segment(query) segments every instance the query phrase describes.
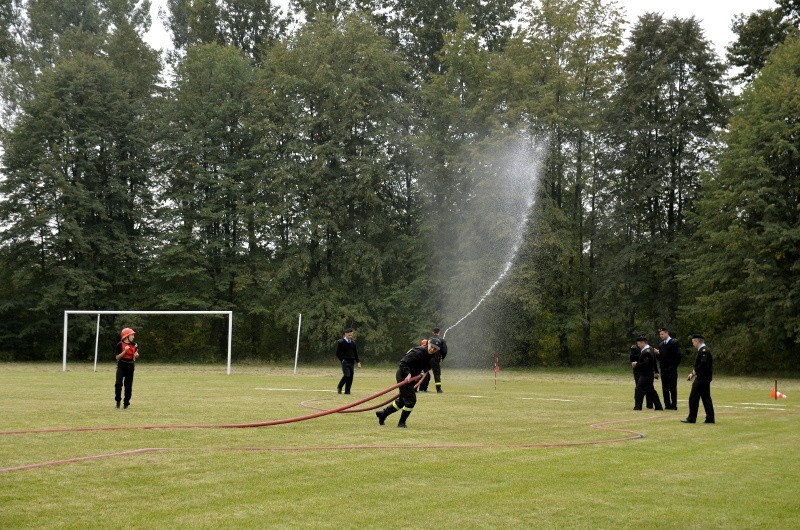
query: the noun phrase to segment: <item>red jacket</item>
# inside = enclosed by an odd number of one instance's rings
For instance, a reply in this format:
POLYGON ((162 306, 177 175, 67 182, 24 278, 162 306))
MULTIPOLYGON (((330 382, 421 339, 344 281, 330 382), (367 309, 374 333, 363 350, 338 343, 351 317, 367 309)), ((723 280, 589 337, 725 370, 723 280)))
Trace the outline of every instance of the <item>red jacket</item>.
POLYGON ((119 359, 119 361, 130 363, 135 362, 136 356, 135 354, 138 352, 138 344, 134 342, 129 343, 120 341, 117 345, 115 351, 115 357, 121 353, 123 354, 119 359))

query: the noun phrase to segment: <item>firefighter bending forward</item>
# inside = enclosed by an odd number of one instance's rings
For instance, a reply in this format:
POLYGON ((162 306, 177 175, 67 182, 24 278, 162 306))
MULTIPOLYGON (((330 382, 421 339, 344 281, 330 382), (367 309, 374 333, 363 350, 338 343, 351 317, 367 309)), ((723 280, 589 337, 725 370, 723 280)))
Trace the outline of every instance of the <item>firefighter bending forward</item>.
MULTIPOLYGON (((440 338, 432 337, 427 341, 427 345, 415 347, 409 350, 400 361, 396 376, 397 383, 409 380, 413 377, 429 370, 432 357, 440 350, 442 343, 440 338)), ((401 416, 398 423, 398 427, 407 428, 406 422, 416 403, 416 395, 413 384, 409 383, 399 387, 400 396, 382 411, 375 411, 380 425, 384 425, 386 418, 397 410, 402 410, 401 416)))

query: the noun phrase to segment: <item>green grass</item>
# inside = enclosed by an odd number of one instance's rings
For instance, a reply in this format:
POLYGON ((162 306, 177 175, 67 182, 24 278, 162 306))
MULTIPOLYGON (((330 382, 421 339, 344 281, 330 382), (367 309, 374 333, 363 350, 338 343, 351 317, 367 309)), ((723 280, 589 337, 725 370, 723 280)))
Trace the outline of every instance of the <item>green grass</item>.
MULTIPOLYGON (((444 369, 444 394, 421 394, 407 430, 396 429, 397 413, 379 428, 373 412, 332 415, 286 425, 241 429, 140 429, 0 435, 0 469, 149 448, 161 450, 0 473, 0 528, 635 528, 798 528, 800 524, 800 380, 780 381, 780 388, 790 399, 770 401, 771 379, 719 377, 711 384, 718 424, 683 425, 690 383, 679 382, 679 412, 632 412, 633 382, 624 366, 619 372, 501 371, 495 385, 493 372, 444 369), (645 438, 615 443, 564 445, 624 438, 633 435, 591 427, 611 421, 604 427, 644 433, 645 438)), ((72 365, 65 374, 58 365, 1 364, 0 369, 0 431, 59 428, 247 423, 300 416, 315 412, 300 402, 328 409, 371 394, 394 384, 393 367, 358 371, 351 397, 330 392, 341 376, 335 367, 302 368, 296 376, 288 368, 234 367, 234 375, 226 376, 223 367, 138 365, 131 408, 122 412, 113 407, 114 366, 72 365)))

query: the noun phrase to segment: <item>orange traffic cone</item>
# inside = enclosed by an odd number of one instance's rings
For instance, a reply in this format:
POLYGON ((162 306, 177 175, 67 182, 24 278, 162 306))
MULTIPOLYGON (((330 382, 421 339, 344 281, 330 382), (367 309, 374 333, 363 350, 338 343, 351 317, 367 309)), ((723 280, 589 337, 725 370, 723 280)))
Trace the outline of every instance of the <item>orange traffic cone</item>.
POLYGON ((773 389, 770 397, 773 399, 784 398, 789 398, 786 395, 774 389, 773 389))

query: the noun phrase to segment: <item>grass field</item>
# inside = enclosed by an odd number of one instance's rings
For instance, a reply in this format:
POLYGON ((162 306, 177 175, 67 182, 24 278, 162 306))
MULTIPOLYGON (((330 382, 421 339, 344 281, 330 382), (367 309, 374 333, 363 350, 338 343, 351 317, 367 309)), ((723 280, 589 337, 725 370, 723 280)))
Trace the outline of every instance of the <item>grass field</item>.
POLYGON ((407 430, 396 428, 397 413, 380 428, 373 412, 335 414, 290 424, 253 428, 190 428, 98 430, 5 434, 10 431, 107 427, 241 424, 301 416, 340 406, 393 385, 394 367, 359 370, 351 397, 331 392, 341 375, 336 367, 303 368, 294 376, 289 368, 236 367, 229 377, 220 366, 138 365, 131 408, 117 411, 113 405, 114 365, 73 365, 64 373, 59 365, 1 364, 0 373, 0 497, 0 528, 535 528, 800 528, 800 380, 781 381, 780 390, 790 397, 776 402, 768 397, 774 382, 768 379, 719 377, 711 384, 718 424, 683 425, 690 382, 679 382, 679 412, 632 411, 632 377, 624 367, 617 372, 501 371, 496 383, 492 371, 443 370, 445 394, 421 394, 407 430))

